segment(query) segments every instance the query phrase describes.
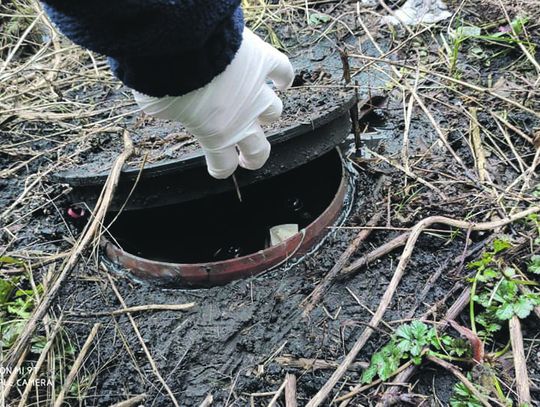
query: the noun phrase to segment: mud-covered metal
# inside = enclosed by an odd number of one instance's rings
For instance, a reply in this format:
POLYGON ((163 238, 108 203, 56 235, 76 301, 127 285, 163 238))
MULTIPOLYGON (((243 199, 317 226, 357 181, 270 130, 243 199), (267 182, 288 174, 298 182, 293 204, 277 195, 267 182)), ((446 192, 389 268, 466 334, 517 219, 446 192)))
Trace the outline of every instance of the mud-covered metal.
MULTIPOLYGON (((146 165, 142 171, 135 167, 124 169, 120 177, 119 183, 109 210, 117 210, 124 206, 124 210, 150 208, 184 202, 227 191, 235 187, 231 180, 215 180, 207 172, 203 152, 199 150, 180 158, 162 161, 146 165)), ((268 139, 272 145, 272 154, 264 167, 256 171, 250 171, 239 168, 235 174, 240 187, 254 183, 284 173, 304 164, 328 152, 346 138, 351 127, 349 109, 355 102, 355 96, 350 95, 344 96, 343 103, 310 122, 298 124, 269 135, 268 139)), ((56 181, 69 184, 73 188, 71 199, 76 202, 84 202, 92 207, 97 201, 109 172, 82 174, 78 171, 68 172, 56 175, 56 181)))
POLYGON ((164 262, 147 259, 128 253, 106 239, 102 239, 102 246, 108 258, 117 264, 126 268, 135 278, 148 281, 152 281, 163 286, 182 288, 196 288, 222 285, 234 280, 245 278, 259 274, 288 260, 305 253, 326 235, 328 229, 340 216, 345 201, 350 191, 349 173, 342 165, 342 173, 341 180, 334 197, 328 207, 309 225, 280 244, 259 251, 248 255, 224 261, 192 264, 183 264, 164 262))

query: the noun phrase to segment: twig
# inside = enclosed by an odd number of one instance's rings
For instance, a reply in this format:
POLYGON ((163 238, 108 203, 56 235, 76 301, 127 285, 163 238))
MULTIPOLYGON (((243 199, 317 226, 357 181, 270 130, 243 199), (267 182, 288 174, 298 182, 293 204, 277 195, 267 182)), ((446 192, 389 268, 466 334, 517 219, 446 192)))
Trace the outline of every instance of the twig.
POLYGON ((480 126, 478 121, 477 112, 477 108, 471 107, 469 110, 471 117, 470 127, 470 131, 472 150, 473 156, 476 166, 480 182, 484 182, 488 177, 486 166, 486 160, 485 153, 482 147, 481 133, 480 126))
POLYGON ((510 337, 512 348, 514 362, 515 376, 518 398, 518 405, 530 405, 532 400, 531 399, 529 381, 527 370, 525 353, 524 350, 520 319, 514 315, 509 322, 510 337))
POLYGON ((471 228, 472 231, 491 230, 506 225, 531 214, 540 211, 540 207, 532 207, 508 218, 495 221, 476 224, 464 221, 456 220, 440 216, 435 216, 429 217, 417 223, 411 232, 393 277, 385 292, 377 309, 369 324, 359 338, 338 368, 330 378, 314 397, 309 402, 305 407, 312 407, 319 406, 328 396, 336 384, 346 372, 349 366, 355 359, 357 355, 374 332, 373 328, 378 326, 391 301, 404 272, 417 240, 424 229, 434 224, 439 223, 445 224, 454 227, 465 229, 471 228))
MULTIPOLYGON (((163 378, 158 368, 156 363, 151 354, 138 328, 132 315, 129 312, 127 315, 144 352, 151 367, 153 372, 160 382, 165 389, 175 407, 181 407, 169 386, 163 378)), ((107 277, 116 296, 124 308, 127 308, 126 304, 123 298, 117 288, 110 274, 107 274, 107 277)))
MULTIPOLYGON (((535 68, 538 76, 540 74, 540 65, 536 59, 525 46, 522 41, 517 41, 518 45, 529 61, 535 68)), ((508 24, 512 31, 514 38, 518 39, 519 36, 509 15, 503 2, 500 0, 499 1, 500 6, 503 11, 508 24)))
POLYGON ((438 188, 428 181, 417 175, 410 170, 404 167, 398 163, 393 160, 389 159, 386 157, 381 155, 370 149, 368 149, 369 153, 376 158, 383 161, 388 164, 403 172, 407 176, 422 184, 430 189, 436 193, 443 201, 449 198, 438 188))
POLYGON ((440 366, 448 370, 466 386, 477 399, 479 401, 486 407, 491 407, 491 404, 467 378, 459 369, 452 364, 441 359, 433 355, 428 355, 427 359, 440 366))
MULTIPOLYGON (((336 369, 339 365, 337 362, 329 361, 323 359, 309 358, 293 358, 289 356, 282 356, 275 358, 275 362, 283 366, 295 368, 313 372, 319 370, 325 370, 336 369)), ((369 363, 365 362, 356 362, 350 366, 349 369, 355 371, 359 371, 368 367, 369 363)))
POLYGON ((297 407, 297 401, 296 390, 297 386, 296 375, 287 373, 285 381, 286 381, 285 390, 285 407, 297 407))
POLYGON ((243 201, 241 193, 237 179, 234 173, 233 173, 231 177, 236 191, 237 197, 240 203, 244 202, 243 201))
POLYGON ((109 407, 129 407, 141 405, 142 402, 146 399, 147 395, 144 393, 130 398, 124 401, 119 402, 109 407))
POLYGON ((529 144, 534 145, 534 140, 526 134, 520 129, 513 125, 507 120, 501 116, 491 112, 490 115, 520 136, 529 143, 529 144))
MULTIPOLYGON (((424 112, 431 123, 440 140, 448 151, 462 168, 467 175, 469 171, 461 158, 454 150, 448 141, 437 122, 416 91, 405 82, 401 87, 409 91, 416 101, 418 105, 424 112)), ((384 53, 381 48, 360 16, 358 16, 358 21, 362 27, 365 33, 373 45, 377 50, 381 56, 385 54, 384 53)), ((395 76, 401 80, 404 80, 404 75, 393 65, 389 65, 395 76)), ((417 65, 416 69, 417 77, 420 68, 417 65)))
POLYGON ((199 407, 207 407, 211 406, 214 400, 212 394, 208 394, 201 404, 200 403, 199 407))
POLYGON ((6 59, 0 68, 0 80, 5 79, 2 75, 8 66, 11 61, 14 57, 26 38, 32 30, 36 24, 41 18, 45 11, 41 11, 36 17, 32 23, 28 26, 19 38, 17 42, 14 47, 10 51, 6 59))
MULTIPOLYGON (((25 360, 29 350, 29 348, 25 348, 18 359, 13 369, 11 369, 11 373, 9 376, 7 381, 3 382, 3 373, 0 377, 0 381, 1 385, 0 388, 2 389, 0 401, 4 401, 8 396, 19 375, 20 370, 22 365, 25 360)), ((1 407, 4 407, 4 404, 0 404, 1 407)), ((2 366, 2 361, 0 361, 0 366, 2 366)), ((5 371, 10 372, 10 369, 5 371)))
MULTIPOLYGON (((45 361, 47 356, 50 349, 53 345, 56 336, 62 326, 63 320, 61 316, 56 323, 44 347, 41 351, 40 355, 34 367, 25 387, 22 395, 19 402, 18 407, 23 407, 27 405, 26 401, 30 392, 34 386, 34 383, 41 368, 41 367, 45 361)), ((6 399, 10 391, 8 389, 4 389, 5 393, 6 399)))
POLYGON ((114 164, 108 177, 99 200, 96 205, 94 217, 85 229, 81 237, 74 246, 69 257, 64 264, 60 273, 31 315, 8 355, 6 367, 12 367, 15 362, 25 349, 37 327, 38 322, 42 320, 64 281, 78 261, 79 257, 93 239, 98 230, 99 230, 117 186, 121 170, 125 162, 131 155, 134 149, 133 144, 126 130, 124 133, 124 151, 119 155, 114 164))
POLYGON ((65 394, 68 392, 84 360, 101 325, 100 323, 96 323, 93 327, 82 348, 67 376, 65 380, 61 390, 56 399, 54 403, 54 407, 61 407, 64 401, 65 394))
POLYGON ((89 313, 81 312, 70 312, 69 314, 75 315, 79 317, 89 317, 110 316, 114 316, 123 314, 128 313, 133 313, 147 311, 186 311, 194 307, 197 303, 188 303, 184 304, 152 304, 137 306, 130 307, 111 311, 106 311, 89 313))
POLYGON ((270 402, 269 401, 268 407, 275 407, 277 402, 284 390, 286 386, 288 380, 286 378, 281 385, 274 395, 270 402))
POLYGON ((378 259, 400 247, 406 244, 407 240, 410 236, 410 232, 405 232, 397 237, 382 245, 358 259, 342 270, 338 278, 343 278, 351 276, 355 274, 361 268, 378 259))
POLYGON ((418 68, 400 62, 378 57, 373 57, 363 54, 350 54, 350 57, 358 58, 364 60, 383 63, 393 66, 397 66, 411 71, 418 69, 421 73, 435 76, 439 78, 471 89, 483 94, 487 94, 533 115, 540 118, 540 113, 523 105, 516 101, 498 94, 491 89, 463 81, 441 73, 418 66, 418 68))
MULTIPOLYGON (((304 310, 303 315, 307 316, 319 302, 322 296, 334 281, 336 276, 340 273, 345 265, 353 254, 357 251, 359 247, 371 233, 372 229, 362 229, 356 237, 342 254, 329 272, 325 275, 323 279, 307 297, 303 300, 304 310)), ((383 213, 382 211, 379 211, 373 215, 366 225, 369 227, 375 227, 381 218, 383 213)))

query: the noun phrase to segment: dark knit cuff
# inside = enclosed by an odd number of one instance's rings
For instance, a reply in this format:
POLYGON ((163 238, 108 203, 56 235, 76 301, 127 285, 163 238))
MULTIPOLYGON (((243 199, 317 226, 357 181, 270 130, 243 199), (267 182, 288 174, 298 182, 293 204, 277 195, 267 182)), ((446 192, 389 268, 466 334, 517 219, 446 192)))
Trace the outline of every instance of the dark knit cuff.
POLYGON ((242 10, 238 8, 222 25, 217 27, 215 31, 201 48, 172 55, 160 55, 139 57, 133 56, 109 58, 109 63, 115 76, 127 86, 149 96, 161 97, 166 96, 180 96, 206 85, 215 77, 223 72, 233 59, 241 44, 244 25, 242 10))

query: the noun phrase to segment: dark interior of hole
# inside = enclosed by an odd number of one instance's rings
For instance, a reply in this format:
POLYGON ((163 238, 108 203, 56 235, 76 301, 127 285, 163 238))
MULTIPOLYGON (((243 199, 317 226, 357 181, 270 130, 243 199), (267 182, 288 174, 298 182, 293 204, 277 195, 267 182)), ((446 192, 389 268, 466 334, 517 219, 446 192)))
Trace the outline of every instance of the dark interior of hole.
MULTIPOLYGON (((334 150, 319 158, 291 171, 241 189, 242 201, 240 203, 235 190, 198 200, 170 206, 141 210, 123 212, 109 229, 111 234, 125 251, 147 259, 180 263, 194 263, 220 261, 253 253, 265 248, 269 240, 269 228, 276 225, 290 223, 297 223, 300 229, 305 227, 313 221, 329 206, 337 191, 341 180, 342 170, 339 154, 334 150)), ((109 222, 117 214, 109 213, 109 222)))

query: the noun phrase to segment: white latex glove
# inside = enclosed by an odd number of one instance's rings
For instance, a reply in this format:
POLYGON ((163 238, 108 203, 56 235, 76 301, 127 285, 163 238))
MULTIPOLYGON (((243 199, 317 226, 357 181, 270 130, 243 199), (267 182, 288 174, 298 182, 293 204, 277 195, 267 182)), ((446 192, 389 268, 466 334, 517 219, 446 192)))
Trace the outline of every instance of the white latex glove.
POLYGON ((134 91, 135 99, 144 112, 158 118, 181 122, 199 141, 206 157, 208 172, 215 178, 224 179, 233 174, 238 165, 251 170, 259 169, 263 166, 270 154, 270 144, 265 137, 261 124, 275 121, 280 117, 283 107, 282 102, 266 82, 267 78, 271 79, 276 87, 282 91, 292 84, 294 77, 293 67, 286 56, 245 28, 243 34, 243 41, 235 57, 225 71, 216 77, 206 86, 179 97, 166 96, 161 98, 151 97, 134 91))

